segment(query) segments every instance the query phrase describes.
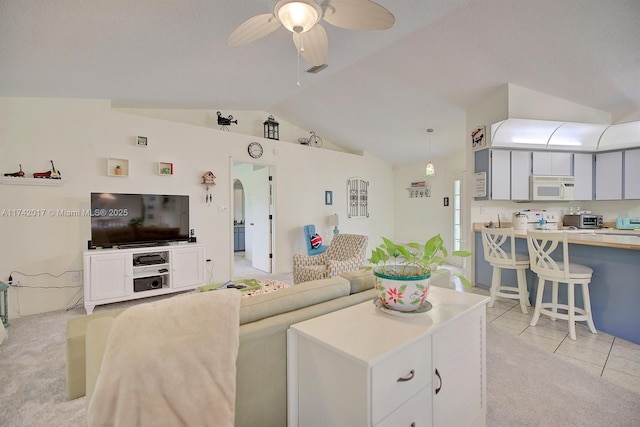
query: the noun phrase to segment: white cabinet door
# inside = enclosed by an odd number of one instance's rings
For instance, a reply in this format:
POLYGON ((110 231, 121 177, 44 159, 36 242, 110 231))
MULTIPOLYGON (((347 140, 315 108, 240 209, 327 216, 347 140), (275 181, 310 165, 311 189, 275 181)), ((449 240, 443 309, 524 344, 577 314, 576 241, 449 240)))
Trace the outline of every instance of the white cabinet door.
POLYGON ((533 160, 532 169, 534 175, 552 175, 571 176, 571 153, 538 152, 534 151, 533 154, 533 160))
POLYGON ((187 247, 183 248, 176 248, 171 251, 171 268, 172 272, 171 283, 171 288, 175 289, 199 286, 205 284, 205 270, 204 247, 187 247))
POLYGON ((596 163, 596 200, 622 200, 622 181, 623 177, 622 170, 622 151, 617 152, 599 153, 595 155, 596 163))
POLYGON ((574 153, 574 170, 575 188, 574 192, 575 200, 593 200, 593 154, 581 153, 574 153))
POLYGON ((433 381, 434 393, 433 407, 434 417, 433 426, 458 426, 483 425, 486 414, 486 362, 483 356, 485 352, 485 339, 483 335, 485 316, 483 310, 476 310, 462 316, 446 327, 435 332, 433 336, 433 363, 434 377, 433 381))
POLYGON ((492 150, 491 155, 491 200, 510 200, 511 190, 510 182, 511 170, 510 152, 505 150, 492 150))
POLYGON ((123 297, 129 294, 132 290, 132 257, 130 253, 117 253, 113 254, 106 254, 92 257, 90 262, 91 268, 90 278, 91 282, 90 291, 90 299, 93 301, 106 299, 123 297))
POLYGON ((530 197, 529 192, 529 178, 531 170, 531 151, 511 151, 511 200, 529 200, 530 197))
POLYGON ((624 170, 624 199, 640 199, 640 149, 634 149, 625 151, 624 162, 625 167, 624 170))

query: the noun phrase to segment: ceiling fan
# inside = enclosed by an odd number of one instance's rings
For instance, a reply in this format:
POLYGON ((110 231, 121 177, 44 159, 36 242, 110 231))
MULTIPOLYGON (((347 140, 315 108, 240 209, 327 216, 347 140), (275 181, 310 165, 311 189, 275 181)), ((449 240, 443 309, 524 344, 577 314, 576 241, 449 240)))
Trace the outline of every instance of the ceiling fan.
POLYGON ((320 4, 313 0, 279 0, 276 4, 273 13, 262 14, 252 17, 237 27, 228 38, 228 46, 233 47, 239 47, 264 37, 278 29, 281 25, 293 33, 293 40, 296 47, 301 56, 313 66, 325 64, 328 51, 328 39, 325 29, 318 23, 322 19, 336 27, 355 30, 382 30, 390 28, 395 24, 395 16, 382 6, 370 0, 325 0, 320 4))

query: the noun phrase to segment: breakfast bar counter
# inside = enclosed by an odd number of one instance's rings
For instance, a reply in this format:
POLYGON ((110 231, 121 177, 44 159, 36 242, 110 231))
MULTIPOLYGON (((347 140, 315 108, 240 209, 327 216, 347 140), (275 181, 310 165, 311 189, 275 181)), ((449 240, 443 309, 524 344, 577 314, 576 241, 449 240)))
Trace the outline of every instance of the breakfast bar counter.
MULTIPOLYGON (((586 265, 593 269, 593 276, 589 286, 593 319, 597 330, 640 344, 640 311, 637 306, 640 302, 640 233, 633 230, 599 229, 595 230, 568 230, 569 251, 571 262, 586 265)), ((477 224, 473 226, 475 232, 475 285, 489 290, 491 283, 492 267, 484 260, 481 231, 483 225, 477 224)), ((531 303, 535 303, 538 280, 536 274, 527 269, 527 282, 531 303)), ((516 251, 527 254, 526 230, 516 232, 516 251)), ((516 280, 514 271, 503 271, 503 283, 515 284, 516 280)), ((582 294, 576 289, 576 300, 578 305, 582 305, 582 294)), ((566 302, 566 289, 561 288, 559 299, 566 302)), ((550 286, 545 291, 545 299, 550 297, 550 286)), ((557 258, 561 259, 561 253, 557 253, 557 258)))

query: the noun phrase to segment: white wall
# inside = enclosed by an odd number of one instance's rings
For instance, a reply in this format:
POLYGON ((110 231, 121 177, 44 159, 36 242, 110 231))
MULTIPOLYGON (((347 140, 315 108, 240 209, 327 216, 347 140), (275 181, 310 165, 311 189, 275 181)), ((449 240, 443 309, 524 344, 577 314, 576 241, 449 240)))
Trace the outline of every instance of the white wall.
POLYGON ((423 243, 435 234, 441 234, 448 249, 453 249, 453 204, 454 192, 453 183, 465 170, 464 156, 458 154, 450 157, 433 160, 436 171, 436 177, 424 177, 426 161, 394 166, 395 216, 395 236, 386 236, 401 242, 418 242, 423 243), (408 188, 413 181, 425 181, 431 188, 431 198, 410 198, 408 188), (449 206, 444 207, 444 197, 449 197, 449 206))
POLYGON ((17 98, 0 98, 0 173, 17 171, 19 162, 27 174, 50 169, 49 160, 53 160, 66 182, 64 186, 50 187, 15 185, 0 185, 0 233, 4 241, 0 248, 0 279, 5 281, 12 271, 13 278, 21 280, 23 287, 10 289, 10 313, 11 317, 67 308, 82 296, 81 281, 76 272, 82 270, 82 254, 90 237, 90 217, 64 217, 46 214, 38 217, 12 216, 19 209, 62 209, 73 210, 89 208, 89 193, 94 192, 126 192, 186 194, 191 195, 190 220, 199 242, 206 244, 207 257, 213 260, 213 282, 229 279, 233 251, 232 230, 232 165, 234 161, 275 165, 275 240, 274 273, 291 271, 292 253, 305 251, 301 228, 305 224, 314 222, 327 237, 330 232, 326 216, 338 212, 341 216, 340 232, 366 234, 374 242, 393 232, 393 204, 388 201, 393 192, 393 172, 390 164, 366 153, 359 155, 314 148, 188 124, 156 119, 112 110, 109 101, 98 100, 17 98), (359 176, 370 182, 370 218, 346 219, 346 179, 352 176, 359 176), (114 177, 106 175, 106 161, 108 157, 129 159, 130 177, 114 177), (205 203, 201 175, 210 169, 217 177, 211 205, 205 203), (246 152, 250 141, 259 141, 264 147, 264 157, 253 162, 246 152), (174 176, 158 176, 157 165, 161 161, 174 163, 174 176), (333 190, 334 202, 332 206, 324 206, 324 190, 333 190), (138 135, 148 136, 147 148, 136 147, 135 140, 138 135))
MULTIPOLYGON (((189 124, 216 129, 221 129, 217 122, 217 111, 196 109, 154 109, 132 108, 116 108, 112 110, 122 112, 189 124)), ((234 121, 239 122, 230 125, 226 128, 229 132, 247 135, 264 136, 264 124, 269 114, 261 111, 245 110, 223 110, 220 114, 224 117, 232 116, 234 121)), ((280 141, 298 144, 298 138, 308 138, 312 129, 306 130, 285 121, 278 117, 273 117, 279 124, 280 141)), ((333 143, 321 135, 319 135, 323 140, 322 148, 338 151, 346 152, 350 151, 333 143)))

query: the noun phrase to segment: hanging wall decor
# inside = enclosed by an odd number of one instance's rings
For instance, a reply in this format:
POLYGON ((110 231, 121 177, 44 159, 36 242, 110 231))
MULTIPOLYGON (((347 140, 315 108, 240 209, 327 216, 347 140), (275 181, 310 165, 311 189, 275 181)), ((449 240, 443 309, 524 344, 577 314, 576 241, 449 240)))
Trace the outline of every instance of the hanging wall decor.
POLYGON ((486 130, 485 126, 480 126, 472 131, 471 136, 471 142, 472 150, 478 150, 487 147, 486 134, 485 136, 486 130))
POLYGON ((136 144, 140 147, 147 147, 148 145, 148 138, 144 136, 137 136, 136 144))
POLYGON ((211 186, 215 185, 215 181, 214 181, 216 177, 211 171, 209 171, 202 175, 202 183, 205 187, 206 189, 205 198, 205 202, 209 205, 212 201, 212 196, 210 192, 209 191, 210 186, 211 186))
POLYGON ((369 217, 368 206, 368 190, 369 182, 364 180, 359 177, 352 177, 347 180, 348 210, 347 214, 348 218, 369 217))
POLYGON ((416 198, 431 197, 431 186, 426 183, 426 181, 415 181, 411 182, 411 186, 406 189, 409 190, 409 198, 416 198))

